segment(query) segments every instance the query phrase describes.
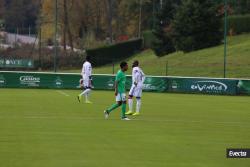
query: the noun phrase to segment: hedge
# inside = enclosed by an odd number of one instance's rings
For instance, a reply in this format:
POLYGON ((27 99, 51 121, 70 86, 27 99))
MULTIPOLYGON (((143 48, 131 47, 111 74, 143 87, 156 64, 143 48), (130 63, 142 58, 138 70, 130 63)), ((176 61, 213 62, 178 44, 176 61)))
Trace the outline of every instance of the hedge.
POLYGON ((233 15, 228 17, 228 28, 229 26, 228 30, 231 35, 237 34, 246 33, 250 32, 250 15, 233 15))
POLYGON ((153 44, 156 40, 156 38, 152 31, 150 30, 146 30, 148 31, 144 31, 143 34, 144 48, 149 49, 147 48, 152 48, 153 44))
POLYGON ((93 66, 99 66, 113 63, 129 57, 142 48, 142 39, 134 39, 136 40, 132 40, 124 42, 98 48, 86 50, 87 56, 88 54, 91 58, 91 59, 93 66))

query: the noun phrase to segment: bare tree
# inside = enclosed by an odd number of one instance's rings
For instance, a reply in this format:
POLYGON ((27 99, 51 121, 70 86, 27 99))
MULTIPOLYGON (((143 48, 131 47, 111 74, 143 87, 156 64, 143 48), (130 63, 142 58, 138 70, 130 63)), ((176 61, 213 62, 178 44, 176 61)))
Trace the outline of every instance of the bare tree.
POLYGON ((69 44, 71 48, 72 51, 73 49, 73 40, 71 31, 69 23, 68 7, 68 0, 63 0, 64 17, 64 26, 63 35, 64 39, 63 40, 64 50, 66 50, 66 36, 68 36, 69 42, 69 44))
POLYGON ((108 0, 106 1, 107 13, 108 28, 108 32, 110 43, 114 42, 113 41, 113 30, 112 26, 113 16, 113 0, 108 0))

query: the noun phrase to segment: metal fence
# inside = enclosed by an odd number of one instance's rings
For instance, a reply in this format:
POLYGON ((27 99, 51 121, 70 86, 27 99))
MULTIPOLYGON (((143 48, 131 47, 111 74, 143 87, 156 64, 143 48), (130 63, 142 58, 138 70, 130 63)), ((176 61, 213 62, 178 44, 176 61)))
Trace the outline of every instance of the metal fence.
MULTIPOLYGON (((138 59, 141 63, 141 67, 147 75, 168 76, 182 76, 205 77, 250 78, 250 60, 249 62, 250 35, 245 32, 241 35, 235 34, 230 22, 228 22, 228 15, 231 14, 226 0, 223 6, 220 8, 225 10, 224 15, 223 30, 221 30, 221 36, 224 35, 224 39, 219 46, 198 51, 191 53, 183 53, 179 52, 159 58, 155 56, 152 51, 147 51, 146 55, 143 54, 138 56, 129 58, 127 59, 131 67, 133 59, 138 59), (229 35, 234 35, 236 36, 229 37, 229 35)), ((42 31, 43 33, 42 27, 37 28, 27 28, 13 27, 8 29, 1 28, 0 33, 0 70, 33 71, 75 72, 80 72, 82 64, 86 55, 84 49, 84 41, 87 46, 91 45, 90 43, 86 44, 84 40, 73 41, 79 45, 75 48, 64 44, 61 38, 62 34, 57 34, 56 27, 50 38, 44 39, 42 31)), ((108 60, 108 64, 102 67, 94 67, 94 73, 105 73, 114 74, 119 68, 119 62, 115 62, 112 60, 108 60)), ((240 4, 236 3, 228 3, 232 7, 240 4)), ((242 14, 239 9, 237 14, 242 14)), ((131 73, 131 69, 127 73, 131 73)), ((238 17, 233 18, 237 19, 238 17)))

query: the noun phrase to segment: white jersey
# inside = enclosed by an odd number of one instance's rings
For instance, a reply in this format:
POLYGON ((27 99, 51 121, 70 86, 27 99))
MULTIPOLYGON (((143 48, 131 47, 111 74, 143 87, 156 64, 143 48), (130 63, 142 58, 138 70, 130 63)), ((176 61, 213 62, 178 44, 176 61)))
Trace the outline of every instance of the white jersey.
POLYGON ((129 92, 130 97, 131 96, 140 97, 142 96, 143 83, 145 79, 145 75, 142 70, 138 67, 134 67, 132 73, 132 86, 129 92), (136 85, 134 84, 135 82, 136 84, 136 85))
POLYGON ((85 61, 82 68, 82 74, 81 72, 83 79, 85 78, 89 78, 92 74, 92 67, 90 62, 86 61, 85 61))
POLYGON ((91 84, 91 83, 92 67, 90 62, 86 61, 85 62, 83 65, 82 70, 82 74, 81 72, 82 76, 82 84, 83 82, 82 86, 86 89, 92 87, 91 84))
POLYGON ((134 67, 132 71, 132 78, 133 84, 136 83, 139 85, 143 85, 143 83, 145 79, 145 75, 142 70, 138 67, 134 67))

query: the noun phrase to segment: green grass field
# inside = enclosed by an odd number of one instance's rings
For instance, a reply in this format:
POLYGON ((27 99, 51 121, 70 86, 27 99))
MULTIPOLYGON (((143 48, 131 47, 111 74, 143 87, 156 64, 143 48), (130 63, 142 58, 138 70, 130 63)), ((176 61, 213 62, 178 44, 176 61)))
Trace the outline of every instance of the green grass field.
POLYGON ((15 89, 0 89, 0 167, 126 167, 130 166, 137 167, 227 167, 249 167, 250 159, 226 159, 226 148, 250 148, 250 109, 249 97, 192 95, 182 94, 170 94, 144 93, 142 109, 142 115, 135 118, 131 117, 133 121, 123 121, 119 120, 120 109, 112 113, 109 120, 104 120, 103 110, 114 102, 113 92, 94 91, 91 98, 94 104, 90 105, 77 103, 76 96, 80 91, 74 90, 15 89))
MULTIPOLYGON (((224 57, 224 45, 222 44, 219 46, 205 49, 189 53, 177 52, 160 58, 156 57, 152 50, 147 50, 128 59, 130 65, 136 58, 141 62, 141 66, 147 75, 166 75, 166 62, 168 62, 168 75, 178 76, 213 77, 223 77, 224 57)), ((227 70, 227 77, 232 78, 250 78, 250 54, 250 34, 244 34, 237 36, 229 37, 228 42, 227 70)), ((107 65, 102 67, 94 68, 94 73, 103 73, 108 74, 112 73, 112 65, 107 65)), ((80 73, 81 69, 75 70, 67 70, 62 72, 76 72, 80 73)), ((115 73, 118 69, 119 65, 118 62, 115 66, 115 73)))

